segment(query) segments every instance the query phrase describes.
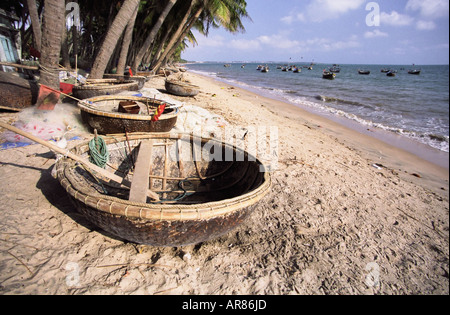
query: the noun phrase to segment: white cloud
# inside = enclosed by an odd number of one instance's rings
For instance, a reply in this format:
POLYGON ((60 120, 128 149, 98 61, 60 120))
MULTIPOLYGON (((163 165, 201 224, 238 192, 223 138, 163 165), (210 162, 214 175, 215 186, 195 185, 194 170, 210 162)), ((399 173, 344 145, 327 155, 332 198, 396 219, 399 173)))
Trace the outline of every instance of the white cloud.
POLYGON ((293 23, 293 22, 297 22, 297 21, 301 22, 305 22, 306 20, 305 15, 302 13, 293 13, 289 15, 282 18, 281 19, 282 22, 289 25, 293 23))
POLYGON ((358 41, 356 36, 351 36, 348 40, 342 41, 337 41, 331 40, 327 38, 315 38, 302 41, 296 41, 296 52, 303 51, 301 52, 314 51, 329 51, 344 50, 350 48, 354 48, 362 46, 358 41))
POLYGON ((373 38, 382 37, 386 37, 390 36, 388 34, 381 31, 377 29, 373 30, 375 31, 369 31, 365 33, 364 37, 367 38, 373 38))
POLYGON ((396 47, 391 50, 393 54, 398 55, 406 55, 408 51, 411 51, 409 50, 404 48, 396 47))
POLYGON ((257 40, 232 40, 230 43, 230 47, 231 47, 237 50, 246 51, 252 51, 259 50, 261 49, 261 45, 259 41, 257 40))
POLYGON ((360 47, 360 43, 358 41, 354 40, 351 40, 347 41, 341 41, 333 42, 329 43, 330 50, 334 51, 335 50, 344 50, 349 48, 353 48, 360 47))
POLYGON ((416 25, 416 28, 419 30, 426 30, 424 31, 430 30, 434 30, 436 28, 436 24, 432 21, 427 21, 419 20, 416 25))
POLYGON ((230 47, 236 50, 247 51, 247 52, 273 49, 277 51, 284 50, 293 53, 297 53, 313 51, 334 51, 360 47, 361 45, 358 40, 358 36, 353 35, 346 39, 342 40, 338 40, 326 38, 316 38, 301 40, 290 38, 292 37, 290 32, 285 31, 277 34, 259 36, 255 39, 247 40, 233 40, 222 47, 230 47))
POLYGON ((210 37, 207 37, 200 34, 195 34, 198 44, 198 46, 211 47, 223 47, 225 44, 225 38, 219 35, 210 37))
POLYGON ((288 34, 284 32, 278 34, 269 36, 265 35, 258 37, 257 40, 262 44, 268 46, 274 47, 280 49, 293 49, 299 46, 300 42, 296 40, 292 40, 289 38, 289 34, 288 34))
POLYGON ((422 16, 428 18, 435 19, 433 18, 445 17, 449 15, 449 0, 409 0, 406 6, 407 10, 415 11, 419 11, 422 16))
POLYGON ((395 26, 407 26, 412 24, 414 20, 413 18, 407 15, 399 14, 397 11, 393 11, 389 14, 383 11, 381 14, 381 24, 385 24, 395 26))
POLYGON ((365 2, 365 0, 314 0, 308 5, 307 9, 308 15, 313 21, 318 22, 339 17, 341 15, 353 10, 360 8, 365 2))

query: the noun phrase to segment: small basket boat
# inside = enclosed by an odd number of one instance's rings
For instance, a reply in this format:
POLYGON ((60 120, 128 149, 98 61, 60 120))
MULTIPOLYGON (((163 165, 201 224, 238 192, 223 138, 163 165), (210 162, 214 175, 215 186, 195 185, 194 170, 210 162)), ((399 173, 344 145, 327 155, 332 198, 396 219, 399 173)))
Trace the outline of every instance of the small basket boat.
MULTIPOLYGON (((257 207, 260 200, 270 191, 271 183, 270 174, 266 172, 261 162, 246 152, 234 146, 216 140, 181 134, 132 134, 127 138, 123 136, 105 137, 105 142, 109 152, 109 160, 106 169, 132 182, 131 189, 123 189, 100 176, 94 175, 69 158, 60 159, 56 165, 57 177, 78 210, 90 221, 102 229, 118 237, 135 243, 165 247, 175 247, 195 244, 217 238, 231 231, 244 222, 257 207), (159 202, 150 202, 144 194, 145 201, 136 201, 133 189, 133 181, 143 180, 141 174, 147 181, 139 187, 148 187, 162 198, 159 202), (214 159, 211 150, 214 146, 215 156, 222 152, 222 157, 232 157, 224 161, 214 159), (141 169, 143 164, 147 164, 147 171, 141 169)), ((89 144, 85 143, 74 148, 74 153, 85 158, 89 156, 89 144)))
POLYGON ((165 87, 168 93, 179 96, 188 97, 196 96, 199 92, 199 87, 188 83, 176 80, 166 80, 165 83, 165 87))
POLYGON ((144 76, 132 76, 128 75, 112 74, 105 74, 104 77, 104 79, 113 79, 125 81, 134 81, 138 82, 138 88, 139 90, 143 88, 145 84, 149 79, 148 77, 144 76))
POLYGON ((175 125, 177 121, 179 112, 179 108, 174 108, 172 104, 160 100, 143 97, 127 96, 116 95, 114 96, 101 96, 84 100, 78 103, 83 121, 93 130, 96 129, 99 134, 115 134, 127 132, 129 133, 144 132, 169 132, 175 125), (129 101, 134 102, 140 109, 137 114, 119 112, 120 102, 126 102, 129 101), (167 104, 164 111, 156 121, 154 115, 158 107, 163 104, 167 104))
POLYGON ((74 86, 73 91, 74 96, 79 99, 85 99, 103 95, 112 95, 117 94, 121 92, 128 91, 136 91, 140 88, 138 82, 129 80, 124 81, 112 79, 101 79, 97 80, 88 80, 86 85, 74 86))
POLYGON ((36 102, 39 91, 38 85, 33 83, 33 82, 7 72, 0 71, 0 109, 4 109, 14 111, 20 111, 26 108, 28 108, 35 104, 36 102))

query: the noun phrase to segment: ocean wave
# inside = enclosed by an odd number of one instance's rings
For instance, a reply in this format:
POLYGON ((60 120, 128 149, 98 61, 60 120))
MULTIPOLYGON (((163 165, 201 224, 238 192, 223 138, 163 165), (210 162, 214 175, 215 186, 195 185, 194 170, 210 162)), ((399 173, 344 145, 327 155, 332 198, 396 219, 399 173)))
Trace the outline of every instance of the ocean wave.
POLYGON ((210 77, 215 77, 213 78, 217 77, 217 73, 215 72, 211 72, 196 70, 189 69, 190 72, 210 77))
POLYGON ((377 129, 403 136, 444 152, 449 152, 449 137, 445 135, 423 132, 412 131, 404 128, 395 127, 385 124, 362 118, 356 114, 347 112, 330 106, 328 106, 323 103, 308 101, 306 99, 296 98, 288 98, 288 101, 294 104, 313 109, 317 111, 340 117, 354 121, 361 125, 365 126, 368 128, 377 129))
POLYGON ((341 99, 339 98, 326 96, 320 95, 318 95, 314 98, 323 102, 330 103, 339 103, 349 105, 360 106, 370 108, 372 108, 372 106, 355 101, 341 99))
POLYGON ((409 130, 408 126, 414 126, 418 127, 414 122, 405 118, 402 113, 407 113, 407 109, 403 109, 398 113, 386 111, 383 104, 375 103, 371 105, 366 104, 362 101, 351 100, 325 95, 302 95, 301 91, 290 89, 285 89, 274 86, 261 86, 259 82, 244 82, 217 74, 222 71, 218 69, 217 73, 197 70, 189 70, 193 72, 215 78, 223 82, 246 89, 264 96, 288 102, 306 109, 310 108, 314 112, 320 115, 340 117, 353 121, 369 129, 377 129, 403 136, 442 151, 449 153, 449 145, 448 128, 443 122, 442 127, 436 128, 438 122, 434 122, 429 126, 422 126, 422 129, 409 130))

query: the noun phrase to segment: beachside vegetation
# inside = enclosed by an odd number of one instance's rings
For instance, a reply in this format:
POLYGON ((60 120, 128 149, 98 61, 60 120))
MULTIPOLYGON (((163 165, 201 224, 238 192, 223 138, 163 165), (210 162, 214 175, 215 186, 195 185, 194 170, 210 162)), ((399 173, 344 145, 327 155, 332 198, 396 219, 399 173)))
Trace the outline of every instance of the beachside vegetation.
POLYGON ((195 28, 199 33, 207 36, 211 28, 223 28, 231 32, 244 32, 243 19, 249 19, 246 0, 110 0, 106 1, 96 0, 5 0, 0 4, 1 8, 18 16, 20 20, 12 25, 19 31, 23 57, 39 59, 41 68, 41 79, 50 86, 57 87, 57 75, 58 63, 67 68, 74 68, 76 59, 78 67, 90 72, 90 78, 102 78, 105 73, 123 73, 128 65, 135 72, 142 69, 156 71, 168 64, 179 61, 181 53, 188 45, 195 45, 197 42, 193 32, 195 28))

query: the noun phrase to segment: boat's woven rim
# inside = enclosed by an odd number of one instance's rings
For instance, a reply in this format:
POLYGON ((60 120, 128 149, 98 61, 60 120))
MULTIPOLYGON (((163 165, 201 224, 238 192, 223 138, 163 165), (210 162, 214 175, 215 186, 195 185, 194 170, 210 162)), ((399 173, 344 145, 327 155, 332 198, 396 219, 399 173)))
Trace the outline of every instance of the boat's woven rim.
POLYGON ((170 84, 178 85, 186 87, 188 87, 196 89, 200 89, 200 87, 192 84, 180 81, 168 79, 166 79, 166 82, 170 84))
POLYGON ((119 80, 136 81, 141 82, 139 81, 148 82, 149 78, 146 76, 134 75, 134 76, 115 74, 105 74, 103 80, 119 80))
POLYGON ((86 81, 86 85, 88 86, 92 84, 110 83, 123 82, 125 81, 121 81, 116 78, 104 78, 102 79, 87 79, 86 81))
MULTIPOLYGON (((102 212, 131 219, 151 220, 162 221, 176 221, 203 220, 226 215, 254 205, 267 195, 271 187, 271 177, 268 172, 264 172, 264 181, 259 187, 248 193, 237 197, 225 200, 194 205, 164 204, 156 204, 136 203, 114 197, 91 194, 77 190, 73 187, 66 175, 66 168, 74 165, 76 162, 66 158, 58 161, 56 167, 58 180, 67 192, 75 199, 93 209, 102 212)), ((196 138, 208 141, 217 141, 226 146, 230 146, 236 151, 244 151, 237 147, 215 139, 210 139, 184 134, 148 134, 144 135, 134 135, 133 139, 150 139, 148 138, 159 139, 165 138, 176 140, 186 137, 196 138)), ((125 141, 126 137, 122 136, 120 138, 114 137, 114 141, 125 141)), ((86 144, 86 143, 78 145, 74 150, 86 144)), ((254 159, 261 165, 264 164, 257 159, 254 159)))
MULTIPOLYGON (((142 115, 111 112, 104 111, 96 107, 94 103, 101 101, 111 101, 115 100, 120 101, 126 101, 130 100, 134 101, 143 102, 149 101, 152 102, 154 101, 162 103, 166 103, 169 105, 174 105, 169 103, 162 100, 143 97, 114 95, 112 96, 100 96, 86 99, 78 102, 78 106, 81 110, 91 114, 107 117, 133 120, 146 121, 151 121, 154 115, 142 115)), ((177 117, 179 114, 179 108, 175 108, 173 113, 163 114, 160 116, 159 120, 169 119, 177 117)))
POLYGON ((133 75, 133 76, 122 74, 124 75, 118 74, 104 74, 104 78, 98 80, 113 80, 113 79, 117 80, 117 78, 123 77, 128 79, 129 80, 133 79, 134 78, 143 79, 141 78, 147 79, 147 77, 142 75, 133 75))
POLYGON ((114 90, 119 89, 121 90, 125 88, 134 87, 132 86, 138 87, 138 82, 136 81, 128 80, 121 82, 120 82, 114 79, 99 79, 101 80, 105 83, 113 83, 117 82, 117 84, 111 85, 110 86, 106 85, 101 85, 100 82, 94 83, 88 85, 78 86, 74 86, 74 89, 79 91, 84 90, 114 90))

